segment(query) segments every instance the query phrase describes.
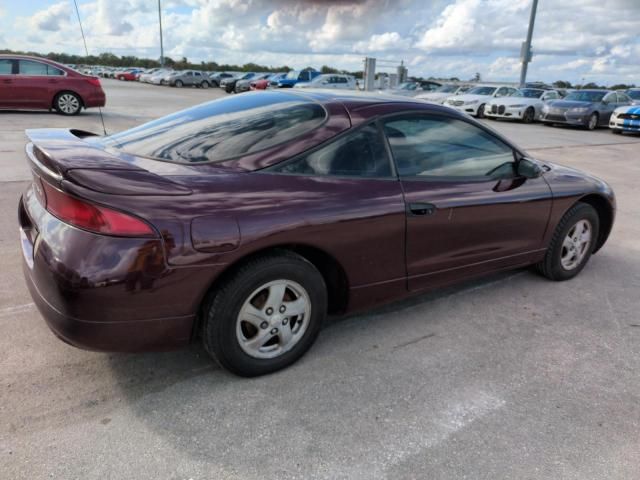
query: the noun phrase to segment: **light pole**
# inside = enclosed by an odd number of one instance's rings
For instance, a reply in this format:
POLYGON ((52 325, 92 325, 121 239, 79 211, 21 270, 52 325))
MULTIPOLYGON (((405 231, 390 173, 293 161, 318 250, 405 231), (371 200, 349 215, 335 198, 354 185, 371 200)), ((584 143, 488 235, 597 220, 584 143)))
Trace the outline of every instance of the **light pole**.
POLYGON ((164 65, 163 42, 162 26, 161 5, 161 0, 158 0, 158 13, 159 19, 160 41, 160 62, 162 68, 164 65))
POLYGON ((537 8, 538 0, 533 0, 532 5, 526 41, 522 44, 521 53, 521 57, 522 65, 520 79, 520 87, 523 87, 526 81, 527 70, 528 64, 531 60, 532 56, 531 49, 531 43, 533 32, 537 8))

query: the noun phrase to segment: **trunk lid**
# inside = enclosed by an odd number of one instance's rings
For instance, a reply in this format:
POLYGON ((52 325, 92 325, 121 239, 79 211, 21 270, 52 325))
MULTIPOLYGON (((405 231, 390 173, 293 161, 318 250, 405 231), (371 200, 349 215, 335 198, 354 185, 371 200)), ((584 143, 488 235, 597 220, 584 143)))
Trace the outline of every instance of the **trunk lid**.
POLYGON ((51 183, 60 183, 63 179, 97 192, 117 195, 190 195, 190 189, 166 177, 152 172, 140 165, 142 163, 149 165, 152 161, 145 159, 141 163, 132 155, 119 155, 108 152, 101 146, 85 140, 97 136, 92 133, 79 130, 61 129, 38 129, 25 131, 31 142, 25 149, 33 170, 51 183))

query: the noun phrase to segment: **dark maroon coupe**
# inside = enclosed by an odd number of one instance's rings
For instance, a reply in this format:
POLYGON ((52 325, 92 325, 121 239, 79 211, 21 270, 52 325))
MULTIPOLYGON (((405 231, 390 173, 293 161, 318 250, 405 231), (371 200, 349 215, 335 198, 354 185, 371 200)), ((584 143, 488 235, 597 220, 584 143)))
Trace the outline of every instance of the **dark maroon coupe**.
POLYGON ((33 298, 53 332, 65 341, 83 348, 111 351, 139 351, 180 347, 200 336, 207 350, 226 368, 240 375, 260 375, 294 363, 312 344, 327 313, 353 311, 498 270, 533 265, 552 281, 573 278, 607 239, 614 219, 615 201, 611 188, 602 181, 575 170, 533 160, 506 139, 471 118, 442 106, 377 96, 271 91, 226 98, 197 106, 112 136, 100 137, 78 130, 30 130, 27 151, 34 182, 24 194, 19 209, 25 276, 33 298))

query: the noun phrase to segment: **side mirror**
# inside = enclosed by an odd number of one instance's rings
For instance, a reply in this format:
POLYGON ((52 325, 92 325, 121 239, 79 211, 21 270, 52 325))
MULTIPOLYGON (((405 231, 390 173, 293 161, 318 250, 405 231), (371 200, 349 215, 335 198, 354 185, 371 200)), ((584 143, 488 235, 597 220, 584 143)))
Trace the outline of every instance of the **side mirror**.
POLYGON ((537 178, 541 176, 544 170, 536 163, 529 159, 525 157, 521 157, 517 163, 516 171, 518 175, 527 178, 537 178))

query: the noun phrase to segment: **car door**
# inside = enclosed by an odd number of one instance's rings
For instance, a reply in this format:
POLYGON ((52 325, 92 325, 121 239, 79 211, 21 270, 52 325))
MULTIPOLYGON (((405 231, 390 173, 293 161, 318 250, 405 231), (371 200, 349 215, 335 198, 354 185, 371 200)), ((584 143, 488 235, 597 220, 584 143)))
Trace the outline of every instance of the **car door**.
POLYGON ((193 74, 191 85, 200 85, 200 84, 202 80, 202 76, 201 72, 194 71, 193 74))
POLYGON ((551 208, 551 191, 543 177, 525 178, 516 173, 516 152, 496 135, 472 122, 443 115, 416 113, 384 119, 384 128, 404 192, 407 220, 406 258, 409 290, 420 290, 490 271, 528 263, 542 250, 542 242, 551 208))
POLYGON ((25 108, 48 108, 51 104, 50 91, 52 87, 47 74, 47 64, 37 61, 18 59, 18 71, 13 82, 13 93, 15 98, 15 102, 25 108))
POLYGON ((8 108, 16 105, 13 91, 15 87, 14 81, 17 71, 17 62, 12 59, 0 59, 0 108, 8 108))

